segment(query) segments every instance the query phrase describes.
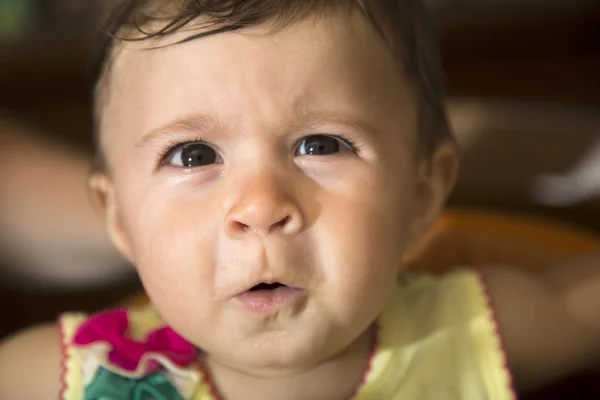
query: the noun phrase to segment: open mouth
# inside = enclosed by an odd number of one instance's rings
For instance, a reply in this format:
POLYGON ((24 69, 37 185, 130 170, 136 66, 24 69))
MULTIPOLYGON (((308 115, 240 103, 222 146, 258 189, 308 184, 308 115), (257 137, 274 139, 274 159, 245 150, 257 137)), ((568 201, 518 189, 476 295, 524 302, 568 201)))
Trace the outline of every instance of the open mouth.
POLYGON ((266 283, 262 283, 255 286, 249 289, 250 292, 265 291, 269 291, 284 287, 286 287, 286 285, 276 282, 278 283, 272 283, 270 284, 266 283))

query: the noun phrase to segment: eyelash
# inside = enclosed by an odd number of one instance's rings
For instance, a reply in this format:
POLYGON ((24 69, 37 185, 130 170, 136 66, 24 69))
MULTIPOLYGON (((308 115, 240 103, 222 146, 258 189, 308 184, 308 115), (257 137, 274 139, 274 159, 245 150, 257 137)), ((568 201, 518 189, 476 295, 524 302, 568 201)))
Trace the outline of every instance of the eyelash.
POLYGON ((335 134, 324 134, 321 136, 327 136, 338 139, 340 141, 345 144, 354 152, 359 153, 360 151, 360 147, 356 142, 356 141, 349 137, 343 135, 335 134))
POLYGON ((159 151, 158 160, 160 165, 164 164, 174 152, 183 147, 190 144, 199 143, 210 145, 210 143, 206 142, 199 137, 194 140, 179 141, 175 140, 171 140, 166 143, 161 145, 161 150, 159 151))
MULTIPOLYGON (((172 140, 162 145, 158 156, 159 164, 164 164, 172 154, 180 148, 190 144, 201 143, 210 146, 211 144, 198 137, 197 139, 182 141, 172 140)), ((311 136, 326 136, 334 138, 338 140, 349 147, 352 151, 357 153, 360 152, 360 146, 356 142, 356 141, 344 135, 334 134, 314 134, 303 137, 299 142, 311 136)))

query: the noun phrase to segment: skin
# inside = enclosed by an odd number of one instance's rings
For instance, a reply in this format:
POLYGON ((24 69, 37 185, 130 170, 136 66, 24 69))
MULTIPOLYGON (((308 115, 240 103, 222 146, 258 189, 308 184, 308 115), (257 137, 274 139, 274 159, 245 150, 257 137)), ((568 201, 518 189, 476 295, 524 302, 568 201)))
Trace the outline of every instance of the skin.
MULTIPOLYGON (((360 381, 369 351, 370 326, 381 312, 400 273, 402 256, 435 221, 455 180, 458 160, 453 143, 439 143, 427 157, 417 157, 417 113, 415 97, 382 40, 362 15, 333 13, 309 19, 275 33, 262 27, 224 34, 152 51, 124 47, 117 52, 102 116, 102 145, 107 157, 108 173, 95 176, 90 183, 104 209, 108 230, 117 247, 137 268, 154 305, 173 328, 204 351, 202 356, 223 396, 228 399, 346 399, 360 381), (269 314, 244 310, 235 296, 264 280, 281 282, 302 289, 300 300, 269 314), (189 169, 177 167, 177 142, 209 142, 219 156, 214 164, 189 169), (348 136, 355 143, 356 151, 342 145, 339 152, 310 156, 301 151, 305 138, 315 134, 348 136)), ((510 363, 521 386, 539 385, 583 366, 599 346, 600 330, 595 323, 599 289, 598 254, 534 277, 506 268, 488 268, 484 274, 493 296, 510 363)), ((57 346, 56 330, 46 329, 15 338, 0 348, 0 366, 8 364, 40 345, 57 346)), ((18 376, 27 376, 25 367, 0 376, 1 398, 44 398, 54 387, 23 385, 18 376)), ((58 376, 58 357, 55 369, 43 369, 51 376, 58 376)))

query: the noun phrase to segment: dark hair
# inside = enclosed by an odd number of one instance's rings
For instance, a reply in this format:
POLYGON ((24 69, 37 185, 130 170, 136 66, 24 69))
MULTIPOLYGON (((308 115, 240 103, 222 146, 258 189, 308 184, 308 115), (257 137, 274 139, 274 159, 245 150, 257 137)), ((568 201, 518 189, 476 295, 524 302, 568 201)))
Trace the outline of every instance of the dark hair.
POLYGON ((343 7, 360 7, 375 26, 390 48, 418 97, 420 116, 420 135, 421 151, 428 154, 438 142, 452 137, 444 106, 444 77, 436 35, 427 10, 422 0, 174 0, 105 0, 109 3, 99 31, 97 54, 93 67, 93 82, 95 89, 95 132, 98 151, 97 168, 103 169, 103 162, 98 139, 103 92, 108 85, 105 81, 108 77, 115 44, 121 41, 140 41, 169 35, 192 27, 202 16, 201 35, 190 35, 187 40, 220 32, 235 30, 268 22, 272 22, 281 27, 328 8, 343 7))

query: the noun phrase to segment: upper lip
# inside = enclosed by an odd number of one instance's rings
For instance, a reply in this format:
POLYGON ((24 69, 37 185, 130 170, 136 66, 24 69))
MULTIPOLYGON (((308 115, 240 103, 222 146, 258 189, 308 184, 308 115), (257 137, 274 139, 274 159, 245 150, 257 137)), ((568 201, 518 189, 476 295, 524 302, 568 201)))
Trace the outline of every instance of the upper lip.
MULTIPOLYGON (((279 283, 288 287, 297 289, 301 289, 304 279, 299 279, 297 268, 295 264, 288 263, 292 255, 282 249, 274 248, 271 255, 267 254, 267 250, 263 245, 263 248, 254 250, 242 260, 235 258, 231 260, 240 266, 244 270, 230 286, 233 297, 239 296, 254 287, 261 284, 272 284, 279 283)), ((238 255, 238 252, 233 253, 238 255)))

